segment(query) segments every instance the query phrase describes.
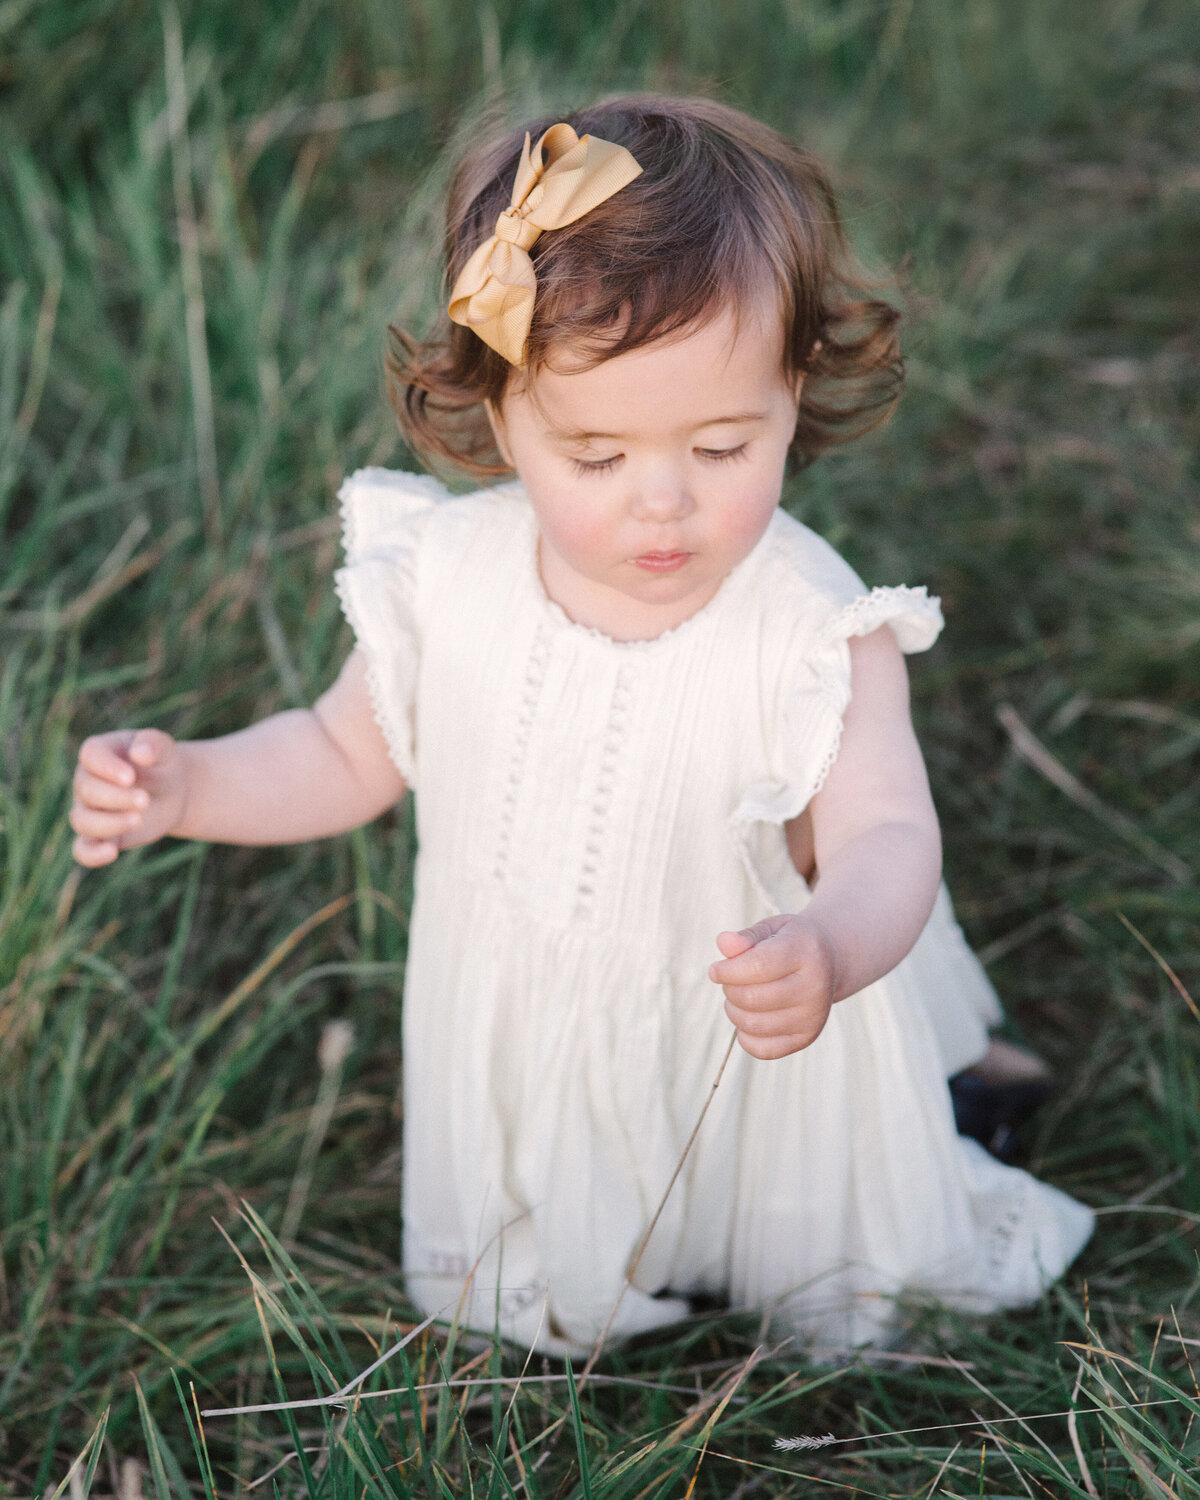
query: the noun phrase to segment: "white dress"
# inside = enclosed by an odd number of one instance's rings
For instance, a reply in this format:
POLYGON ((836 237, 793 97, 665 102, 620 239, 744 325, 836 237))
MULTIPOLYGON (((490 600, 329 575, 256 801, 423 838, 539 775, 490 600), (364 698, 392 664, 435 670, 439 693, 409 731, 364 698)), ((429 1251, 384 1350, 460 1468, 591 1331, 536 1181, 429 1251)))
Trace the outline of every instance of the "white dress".
MULTIPOLYGON (((348 563, 336 576, 340 597, 368 663, 373 707, 399 771, 415 793, 419 851, 404 994, 404 1260, 411 1296, 424 1309, 550 1352, 586 1353, 608 1321, 630 1264, 704 1103, 731 1035, 719 988, 707 978, 718 932, 804 906, 809 892, 788 859, 782 824, 806 807, 836 756, 849 689, 849 639, 888 622, 906 652, 928 648, 942 626, 939 605, 920 588, 867 589, 827 543, 782 511, 706 607, 654 641, 620 643, 570 621, 540 585, 533 512, 517 483, 455 499, 431 478, 376 469, 357 472, 342 489, 348 563)), ((614 1338, 660 1325, 686 1313, 688 1293, 718 1293, 814 1343, 844 1347, 885 1340, 897 1324, 897 1298, 917 1297, 982 1311, 1032 1302, 1086 1243, 1094 1221, 1088 1209, 956 1135, 945 1077, 982 1053, 995 995, 956 927, 944 892, 922 940, 895 972, 835 1007, 819 1040, 797 1055, 763 1063, 736 1048, 701 1131, 611 1326, 614 1338)))

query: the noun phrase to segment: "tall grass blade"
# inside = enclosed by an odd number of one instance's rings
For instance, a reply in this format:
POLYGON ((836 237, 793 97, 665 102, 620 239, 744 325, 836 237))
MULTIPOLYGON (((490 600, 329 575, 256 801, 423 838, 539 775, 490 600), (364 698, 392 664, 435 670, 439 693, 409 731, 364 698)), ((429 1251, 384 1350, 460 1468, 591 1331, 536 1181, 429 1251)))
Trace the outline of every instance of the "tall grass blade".
POLYGON ((587 1442, 580 1408, 578 1392, 571 1361, 568 1356, 566 1367, 568 1377, 567 1388, 570 1407, 572 1431, 574 1435, 581 1485, 585 1500, 593 1500, 593 1491, 587 1442))
POLYGON ((135 1393, 156 1500, 190 1500, 191 1492, 175 1454, 166 1442, 154 1418, 139 1382, 135 1379, 135 1393))

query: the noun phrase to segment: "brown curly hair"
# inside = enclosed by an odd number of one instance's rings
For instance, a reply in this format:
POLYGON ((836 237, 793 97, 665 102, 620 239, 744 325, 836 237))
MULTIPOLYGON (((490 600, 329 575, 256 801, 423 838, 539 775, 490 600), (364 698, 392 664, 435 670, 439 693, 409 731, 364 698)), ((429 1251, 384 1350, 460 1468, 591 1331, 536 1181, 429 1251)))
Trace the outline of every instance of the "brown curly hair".
MULTIPOLYGON (((772 294, 784 320, 784 374, 790 381, 805 376, 790 457, 801 468, 830 446, 851 441, 889 418, 904 378, 898 343, 899 311, 870 295, 882 285, 866 278, 849 250, 829 176, 813 156, 777 132, 730 106, 695 98, 626 95, 563 116, 579 135, 591 134, 627 147, 643 170, 639 177, 576 222, 542 235, 530 251, 539 283, 526 347, 527 379, 563 344, 596 363, 695 327, 721 307, 772 294)), ((466 327, 451 324, 444 312, 434 336, 422 342, 392 325, 386 355, 388 392, 407 442, 425 460, 486 478, 510 472, 496 451, 483 403, 500 403, 514 368, 466 327)), ((548 116, 472 150, 457 168, 448 195, 445 247, 447 288, 507 206, 526 131, 535 141, 557 118, 548 116)))

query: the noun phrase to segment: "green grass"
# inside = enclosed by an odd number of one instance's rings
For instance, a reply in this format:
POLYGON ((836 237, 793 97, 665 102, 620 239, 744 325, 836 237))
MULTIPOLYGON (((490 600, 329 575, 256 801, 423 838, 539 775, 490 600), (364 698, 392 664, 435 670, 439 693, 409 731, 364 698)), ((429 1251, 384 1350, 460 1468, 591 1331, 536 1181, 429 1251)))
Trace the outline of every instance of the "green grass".
POLYGON ((1200 867, 1200 511, 1197 475, 1198 18, 1188 0, 872 0, 581 4, 352 1, 247 7, 216 0, 164 12, 135 0, 0 4, 0 837, 0 1496, 91 1493, 156 1495, 577 1496, 885 1495, 1183 1496, 1197 1491, 1200 1309, 1200 1022, 1121 916, 1196 990, 1200 894, 1177 866, 1200 867), (962 917, 1002 990, 1014 1030, 1053 1060, 1062 1088, 1028 1140, 1033 1169, 1101 1209, 1098 1236, 1066 1280, 1031 1311, 983 1323, 924 1315, 910 1345, 922 1360, 811 1366, 785 1348, 758 1355, 758 1322, 710 1315, 612 1354, 583 1386, 539 1358, 523 1384, 417 1387, 520 1375, 515 1356, 426 1331, 380 1368, 351 1408, 198 1420, 198 1409, 319 1396, 340 1388, 413 1325, 398 1267, 398 986, 404 960, 413 835, 406 812, 348 838, 282 852, 163 845, 80 878, 64 818, 76 743, 95 729, 150 722, 182 735, 216 733, 321 691, 349 644, 328 580, 337 555, 331 496, 342 473, 365 461, 407 463, 381 395, 381 329, 390 316, 421 326, 435 306, 438 197, 461 122, 499 99, 512 116, 622 87, 715 91, 801 136, 833 161, 860 247, 883 264, 908 256, 910 388, 891 428, 797 480, 788 498, 874 581, 926 581, 945 598, 949 631, 914 671, 918 716, 946 832, 948 870, 962 917), (1074 779, 1070 795, 1015 751, 997 713, 1006 704, 1074 779), (355 1028, 346 1064, 321 1072, 317 1045, 331 1017, 355 1028), (806 1452, 777 1452, 774 1438, 832 1433, 843 1442, 806 1452))

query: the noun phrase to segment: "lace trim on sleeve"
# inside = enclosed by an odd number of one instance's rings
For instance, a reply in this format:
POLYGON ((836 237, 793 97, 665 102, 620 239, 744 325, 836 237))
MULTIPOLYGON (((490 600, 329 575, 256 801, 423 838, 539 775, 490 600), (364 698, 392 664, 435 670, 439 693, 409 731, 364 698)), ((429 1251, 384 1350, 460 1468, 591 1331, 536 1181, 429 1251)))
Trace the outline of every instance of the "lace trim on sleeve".
POLYGON ((730 819, 729 830, 751 880, 761 897, 776 911, 794 910, 802 897, 802 883, 791 866, 780 833, 781 825, 800 814, 822 788, 840 753, 844 712, 851 698, 849 639, 870 633, 885 623, 892 627, 903 652, 925 650, 936 638, 943 624, 939 601, 930 597, 924 587, 880 587, 856 597, 836 610, 821 626, 804 662, 805 677, 797 681, 783 709, 782 738, 788 773, 785 778, 749 787, 730 819))
POLYGON ((839 754, 843 723, 842 716, 850 698, 850 666, 846 641, 869 634, 884 624, 891 626, 903 653, 914 653, 928 649, 936 640, 944 624, 939 598, 930 596, 924 586, 899 586, 877 587, 855 598, 836 612, 819 633, 820 648, 813 658, 812 666, 824 690, 834 721, 803 806, 822 788, 839 754))
POLYGON ((435 479, 399 471, 365 468, 348 477, 339 492, 346 563, 335 575, 335 590, 366 661, 366 679, 373 716, 382 733, 390 755, 408 787, 415 786, 416 774, 412 703, 419 666, 419 628, 414 609, 418 545, 425 521, 446 492, 435 479))
POLYGON ((855 598, 836 612, 825 624, 819 635, 819 644, 823 646, 868 634, 884 624, 890 625, 902 650, 907 654, 927 650, 937 638, 944 624, 939 599, 929 595, 925 586, 912 587, 901 585, 876 588, 855 598))
MULTIPOLYGON (((373 634, 355 599, 353 586, 340 573, 335 579, 335 589, 345 615, 354 633, 358 647, 363 651, 366 662, 366 680, 373 717, 383 735, 390 756, 408 788, 414 787, 416 780, 411 724, 407 716, 399 710, 383 687, 384 675, 379 651, 374 642, 373 634)), ((418 658, 414 650, 411 654, 412 668, 411 677, 415 681, 418 658)))

